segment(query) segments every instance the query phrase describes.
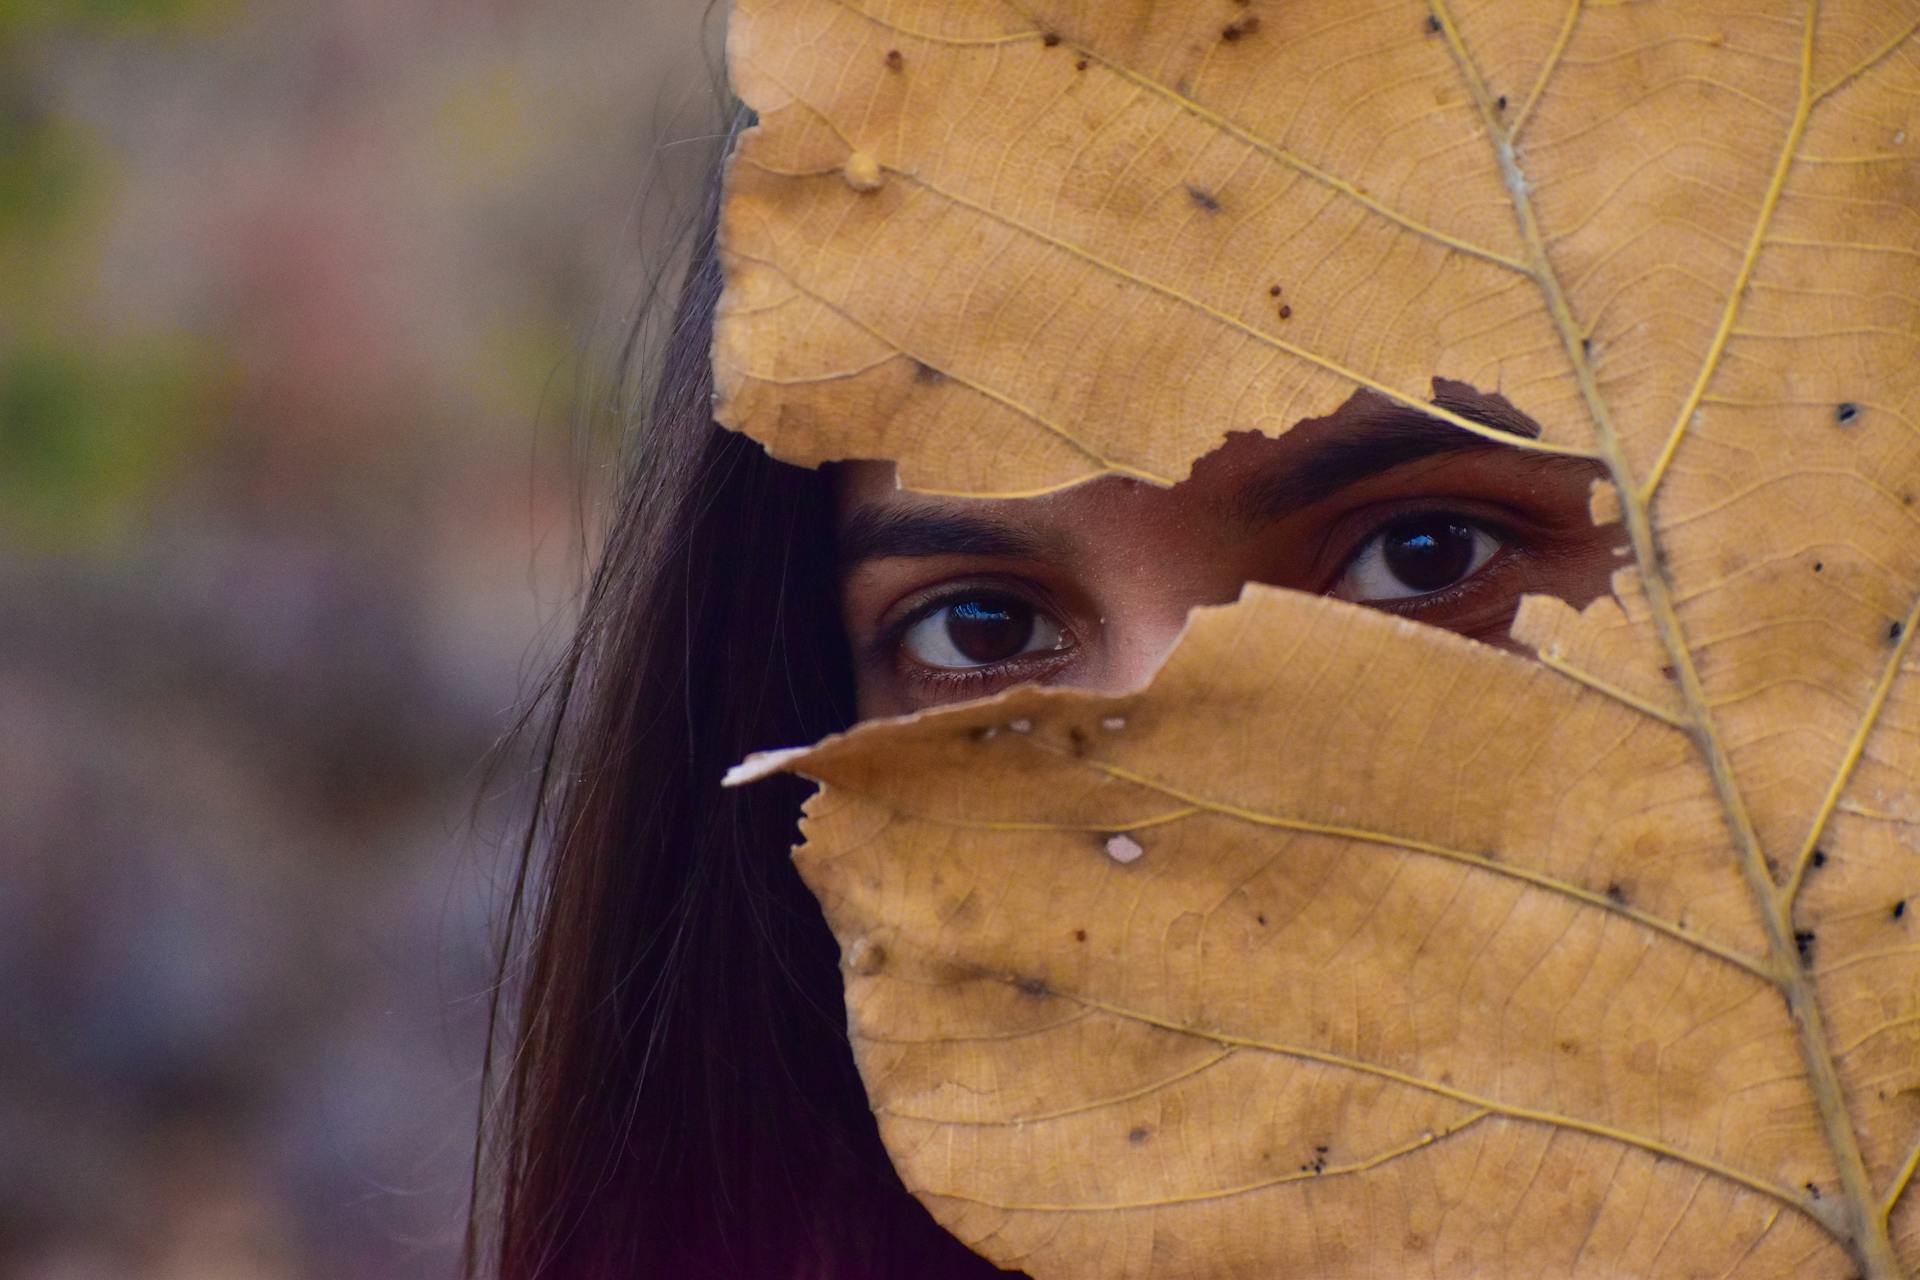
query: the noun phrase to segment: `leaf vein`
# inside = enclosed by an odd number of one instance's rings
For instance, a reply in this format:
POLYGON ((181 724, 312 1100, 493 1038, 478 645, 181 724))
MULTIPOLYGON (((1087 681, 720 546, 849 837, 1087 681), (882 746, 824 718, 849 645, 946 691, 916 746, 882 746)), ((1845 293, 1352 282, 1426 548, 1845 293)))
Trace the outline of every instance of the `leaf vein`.
POLYGON ((1150 473, 1106 457, 1037 410, 1005 394, 917 354, 854 314, 848 309, 798 281, 779 264, 771 260, 746 253, 736 247, 730 253, 736 261, 750 262, 779 275, 792 287, 880 342, 892 347, 901 354, 940 371, 947 379, 1001 405, 1033 422, 1104 469, 1166 487, 1174 483, 1172 479, 1150 473))
MULTIPOLYGON (((1515 864, 1426 841, 1365 829, 1292 818, 1214 801, 1113 764, 1092 758, 1081 758, 1080 763, 1116 780, 1125 781, 1204 811, 1256 825, 1348 839, 1360 843, 1390 847, 1465 864, 1496 875, 1507 877, 1635 921, 1648 929, 1723 960, 1763 980, 1771 981, 1770 970, 1758 959, 1680 927, 1674 923, 1575 884, 1515 864)), ((1037 749, 1052 750, 1035 743, 1037 749)))
POLYGON ((1342 364, 1266 332, 1176 288, 1141 275, 1074 244, 941 187, 916 174, 901 172, 899 176, 930 193, 1046 244, 1119 279, 1186 306, 1260 344, 1279 351, 1471 433, 1518 449, 1583 458, 1593 458, 1592 450, 1522 438, 1481 424, 1391 387, 1342 364))
POLYGON ((1790 914, 1816 849, 1823 837, 1828 823, 1864 752, 1869 735, 1878 723, 1920 622, 1920 598, 1916 598, 1905 617, 1900 634, 1873 689, 1871 697, 1830 784, 1810 824, 1795 861, 1790 878, 1781 895, 1781 911, 1790 914))
POLYGON ((1735 279, 1730 286, 1720 322, 1692 386, 1670 428, 1663 447, 1640 490, 1642 502, 1652 499, 1690 426, 1701 399, 1721 363, 1721 357, 1733 333, 1750 281, 1813 110, 1812 80, 1816 0, 1809 0, 1804 26, 1797 103, 1735 279))
POLYGON ((1061 997, 1096 1011, 1233 1048, 1248 1049, 1352 1071, 1456 1101, 1494 1115, 1612 1141, 1695 1168, 1773 1198, 1805 1214, 1831 1230, 1833 1224, 1817 1205, 1807 1203, 1795 1191, 1714 1159, 1632 1131, 1562 1113, 1508 1103, 1381 1064, 1330 1051, 1196 1027, 1088 996, 1060 991, 1061 997))
POLYGON ((1535 80, 1525 99, 1516 113, 1510 131, 1510 141, 1517 141, 1525 126, 1543 97, 1569 46, 1583 8, 1583 0, 1570 0, 1560 28, 1535 80))
POLYGON ((1081 1103, 1054 1111, 1006 1118, 960 1119, 914 1113, 887 1107, 876 1108, 875 1115, 919 1123, 966 1128, 1017 1128, 1032 1124, 1040 1124, 1090 1113, 1130 1102, 1201 1075, 1241 1053, 1237 1048, 1224 1048, 1201 1062, 1122 1093, 1081 1103))
POLYGON ((1140 1200, 1097 1203, 1017 1203, 992 1200, 965 1193, 919 1187, 920 1193, 1010 1212, 1059 1213, 1096 1213, 1155 1208, 1210 1202, 1233 1198, 1292 1183, 1362 1174, 1420 1151, 1468 1129, 1495 1113, 1481 1109, 1446 1129, 1425 1132, 1412 1140, 1348 1165, 1329 1165, 1319 1170, 1307 1169, 1287 1172, 1236 1187, 1140 1200))

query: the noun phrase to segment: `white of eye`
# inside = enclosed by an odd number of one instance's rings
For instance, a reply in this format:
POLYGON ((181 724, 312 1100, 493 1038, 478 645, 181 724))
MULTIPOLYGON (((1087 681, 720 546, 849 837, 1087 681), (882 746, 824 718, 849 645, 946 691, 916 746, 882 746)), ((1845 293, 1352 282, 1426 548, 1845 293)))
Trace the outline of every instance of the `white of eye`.
POLYGON ((1034 607, 1011 597, 986 595, 956 600, 937 608, 911 625, 902 635, 901 646, 914 661, 931 669, 970 670, 990 666, 1028 653, 1052 651, 1065 647, 1065 638, 1058 623, 1034 607))
POLYGON ((1502 547, 1502 540, 1487 530, 1455 516, 1434 515, 1398 521, 1372 536, 1357 552, 1329 593, 1337 598, 1363 603, 1414 598, 1443 590, 1477 573, 1502 547))

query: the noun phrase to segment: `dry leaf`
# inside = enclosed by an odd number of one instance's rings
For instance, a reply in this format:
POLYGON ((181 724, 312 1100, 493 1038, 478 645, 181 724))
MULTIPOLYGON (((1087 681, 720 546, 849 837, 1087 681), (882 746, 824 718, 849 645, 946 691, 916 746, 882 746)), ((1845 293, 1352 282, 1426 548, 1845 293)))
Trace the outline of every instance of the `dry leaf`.
POLYGON ((768 763, 823 780, 799 859, 843 944, 856 1053, 902 1176, 962 1240, 1034 1276, 1673 1275, 1896 1277, 1920 1270, 1920 951, 1920 685, 1909 658, 1920 578, 1920 13, 1914 0, 1394 3, 868 0, 738 0, 730 54, 739 91, 762 115, 734 166, 724 227, 729 282, 715 348, 723 418, 789 458, 890 457, 910 487, 986 495, 1038 492, 1108 472, 1171 482, 1232 429, 1280 432, 1364 387, 1417 404, 1436 375, 1499 391, 1547 426, 1542 446, 1600 458, 1635 553, 1613 596, 1582 610, 1531 601, 1515 626, 1537 663, 1336 603, 1265 590, 1198 618, 1152 689, 1122 700, 1043 690, 855 732, 768 763))

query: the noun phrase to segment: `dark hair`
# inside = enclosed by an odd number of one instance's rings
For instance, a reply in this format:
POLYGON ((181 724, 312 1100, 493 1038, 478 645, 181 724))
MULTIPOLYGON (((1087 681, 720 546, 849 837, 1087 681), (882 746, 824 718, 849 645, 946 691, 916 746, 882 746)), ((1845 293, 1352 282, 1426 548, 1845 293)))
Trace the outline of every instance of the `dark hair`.
POLYGON ((517 1018, 498 1005, 475 1185, 489 1184, 469 1227, 468 1272, 515 1280, 661 1276, 844 1280, 1001 1275, 945 1234, 901 1186, 881 1146, 850 1054, 833 937, 788 859, 805 787, 788 779, 722 791, 722 773, 751 750, 810 742, 851 722, 851 665, 839 624, 828 478, 770 460, 759 445, 712 423, 709 342, 722 276, 715 245, 716 195, 710 199, 666 345, 661 373, 571 645, 547 685, 538 798, 504 926, 500 989, 514 988, 517 1018))

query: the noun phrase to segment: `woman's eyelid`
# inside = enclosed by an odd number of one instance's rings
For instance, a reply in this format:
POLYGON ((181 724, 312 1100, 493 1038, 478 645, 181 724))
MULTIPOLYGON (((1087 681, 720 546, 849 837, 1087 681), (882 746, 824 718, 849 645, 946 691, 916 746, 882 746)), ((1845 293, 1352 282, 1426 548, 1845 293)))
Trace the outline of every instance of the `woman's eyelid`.
POLYGON ((1056 593, 1027 575, 998 570, 944 576, 902 593, 880 612, 878 630, 883 633, 900 633, 941 609, 981 596, 1010 597, 1046 615, 1064 628, 1066 624, 1063 609, 1056 599, 1056 593))

